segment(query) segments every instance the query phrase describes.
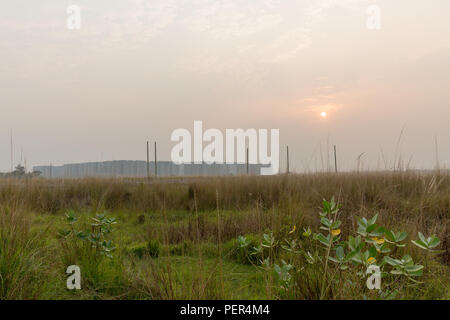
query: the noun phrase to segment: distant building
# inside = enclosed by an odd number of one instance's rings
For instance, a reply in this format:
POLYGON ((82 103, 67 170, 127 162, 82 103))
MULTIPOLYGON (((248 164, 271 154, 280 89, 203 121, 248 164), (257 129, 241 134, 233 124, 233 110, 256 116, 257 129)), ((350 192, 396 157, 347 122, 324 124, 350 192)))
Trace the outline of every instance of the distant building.
MULTIPOLYGON (((72 178, 95 177, 147 177, 147 161, 129 161, 121 160, 119 161, 93 162, 89 163, 69 164, 58 166, 35 166, 32 170, 41 172, 41 176, 48 178, 72 178)), ((157 170, 158 176, 218 176, 245 175, 247 172, 247 164, 181 164, 179 165, 169 161, 157 161, 157 170)), ((260 175, 261 168, 266 166, 258 164, 249 164, 248 167, 249 174, 254 175, 260 175)), ((151 177, 155 175, 155 162, 150 162, 149 170, 151 177)))

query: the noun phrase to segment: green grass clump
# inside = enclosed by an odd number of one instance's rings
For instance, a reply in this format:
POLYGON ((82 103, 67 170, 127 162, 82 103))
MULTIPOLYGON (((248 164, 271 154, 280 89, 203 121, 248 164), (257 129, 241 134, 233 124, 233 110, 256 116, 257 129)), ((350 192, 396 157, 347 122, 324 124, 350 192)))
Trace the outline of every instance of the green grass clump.
POLYGON ((145 258, 143 257, 147 256, 154 258, 157 258, 160 254, 161 249, 161 245, 159 241, 158 240, 154 240, 152 239, 147 242, 134 244, 127 247, 127 251, 134 255, 140 259, 145 258))
POLYGON ((47 288, 53 274, 55 266, 51 261, 49 251, 45 244, 43 230, 37 233, 32 233, 30 229, 29 218, 24 212, 8 208, 1 208, 0 223, 0 300, 11 299, 32 299, 41 297, 47 288))

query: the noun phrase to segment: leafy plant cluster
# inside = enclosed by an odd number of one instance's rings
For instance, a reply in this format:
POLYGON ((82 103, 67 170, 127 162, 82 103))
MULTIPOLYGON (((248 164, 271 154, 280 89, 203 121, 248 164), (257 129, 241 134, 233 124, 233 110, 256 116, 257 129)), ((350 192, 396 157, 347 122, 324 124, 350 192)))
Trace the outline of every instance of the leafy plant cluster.
POLYGON ((92 219, 91 230, 81 230, 77 228, 78 223, 78 219, 73 211, 69 211, 66 215, 66 223, 69 229, 59 230, 59 237, 63 240, 66 245, 70 241, 76 242, 78 240, 88 244, 91 249, 93 249, 95 254, 112 258, 112 252, 116 249, 113 243, 109 238, 109 237, 113 230, 113 226, 117 223, 115 218, 106 216, 105 214, 98 214, 92 219))
MULTIPOLYGON (((314 265, 323 271, 320 287, 320 299, 324 298, 327 290, 331 286, 331 282, 342 283, 344 277, 350 273, 362 279, 367 277, 368 266, 378 266, 382 278, 399 276, 404 277, 411 283, 420 283, 417 279, 423 275, 424 266, 414 262, 410 254, 400 254, 400 249, 406 246, 405 240, 408 236, 407 232, 390 230, 377 224, 378 213, 370 218, 357 218, 357 229, 355 233, 344 239, 340 228, 343 222, 339 218, 341 211, 339 206, 333 198, 331 201, 323 200, 322 207, 319 213, 320 225, 320 232, 315 233, 308 227, 299 235, 294 225, 288 237, 279 242, 274 236, 272 232, 265 233, 259 246, 249 248, 249 241, 241 235, 238 239, 239 246, 248 251, 250 255, 256 255, 260 257, 259 262, 262 267, 270 272, 274 271, 280 287, 287 291, 291 288, 294 273, 301 272, 304 268, 295 257, 310 265, 314 265), (279 246, 288 255, 289 259, 281 259, 281 263, 274 263, 273 254, 279 246), (263 248, 269 249, 269 257, 263 254, 263 248)), ((414 245, 431 253, 443 252, 435 249, 440 243, 440 239, 434 235, 426 237, 419 231, 417 240, 410 240, 414 245)), ((386 297, 388 293, 380 291, 381 297, 386 297)), ((390 295, 395 297, 395 289, 390 295)))

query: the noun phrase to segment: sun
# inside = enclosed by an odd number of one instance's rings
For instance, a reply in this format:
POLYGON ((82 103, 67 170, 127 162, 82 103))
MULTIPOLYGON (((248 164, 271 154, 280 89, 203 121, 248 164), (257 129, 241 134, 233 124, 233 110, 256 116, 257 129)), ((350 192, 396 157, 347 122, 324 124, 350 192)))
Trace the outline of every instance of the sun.
POLYGON ((321 113, 321 117, 326 117, 327 116, 327 112, 323 111, 321 113))

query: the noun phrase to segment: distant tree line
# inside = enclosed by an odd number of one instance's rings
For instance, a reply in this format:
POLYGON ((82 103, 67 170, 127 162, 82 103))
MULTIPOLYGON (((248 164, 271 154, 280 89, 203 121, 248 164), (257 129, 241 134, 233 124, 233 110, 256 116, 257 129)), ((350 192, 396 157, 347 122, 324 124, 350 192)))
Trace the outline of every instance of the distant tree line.
POLYGON ((20 164, 16 166, 14 171, 5 173, 1 173, 0 171, 0 177, 9 178, 19 178, 17 179, 25 178, 39 177, 42 173, 39 171, 35 171, 27 173, 25 169, 25 167, 20 164))

